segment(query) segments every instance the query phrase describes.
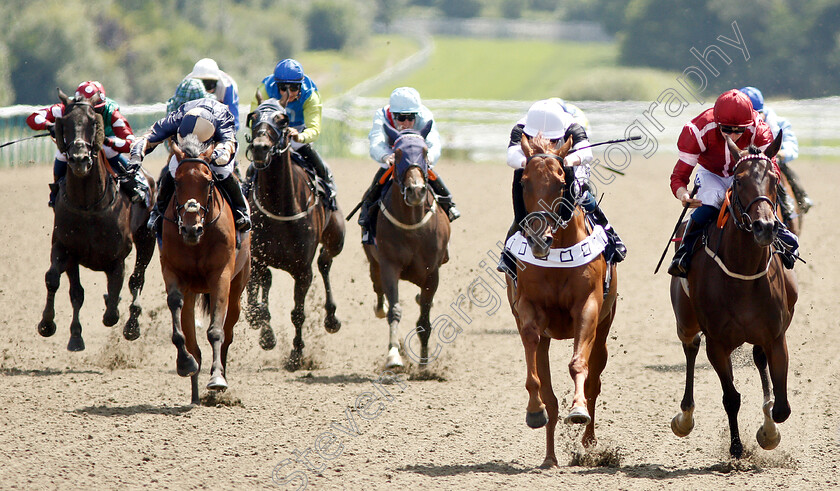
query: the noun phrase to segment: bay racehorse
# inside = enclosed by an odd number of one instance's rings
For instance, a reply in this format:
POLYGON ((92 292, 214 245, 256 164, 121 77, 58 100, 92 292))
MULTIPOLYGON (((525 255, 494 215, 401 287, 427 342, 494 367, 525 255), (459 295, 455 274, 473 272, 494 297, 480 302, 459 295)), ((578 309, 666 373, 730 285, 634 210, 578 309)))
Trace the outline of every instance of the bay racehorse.
MULTIPOLYGON (((51 252, 51 264, 45 276, 47 299, 37 331, 43 336, 51 336, 56 332, 55 315, 55 295, 59 287, 61 274, 66 272, 70 285, 69 291, 73 313, 67 350, 80 351, 85 349, 79 315, 84 299, 84 290, 80 281, 79 266, 106 273, 107 281, 106 308, 103 318, 103 325, 114 326, 119 320, 119 302, 125 271, 125 260, 134 245, 137 250, 134 270, 129 280, 132 302, 129 309, 130 315, 123 330, 124 337, 129 340, 137 339, 140 334, 138 318, 141 312, 138 298, 145 282, 145 272, 154 252, 154 235, 144 227, 150 212, 150 202, 132 204, 129 198, 120 191, 102 149, 105 136, 102 116, 85 99, 70 99, 59 89, 59 98, 65 107, 64 115, 55 120, 55 135, 57 148, 66 154, 69 171, 61 184, 56 202, 51 252)), ((155 182, 145 171, 141 169, 153 194, 155 182)))
POLYGON ((228 349, 233 339, 233 328, 240 315, 240 298, 248 280, 250 271, 250 234, 244 234, 238 247, 232 211, 216 185, 208 163, 214 146, 203 147, 195 136, 185 137, 181 146, 173 143, 171 147, 178 162, 176 173, 174 198, 166 209, 161 235, 160 259, 173 328, 172 340, 177 350, 177 373, 182 377, 191 376, 191 400, 194 405, 199 402, 198 379, 201 363, 201 353, 196 340, 195 317, 196 298, 200 296, 202 309, 210 318, 207 334, 213 353, 208 389, 222 391, 227 388, 226 371, 228 349))
POLYGON ((431 128, 430 121, 420 132, 410 129, 399 132, 385 125, 390 140, 394 142, 395 163, 392 169, 392 184, 384 193, 379 205, 380 211, 376 219, 376 244, 363 246, 370 265, 370 275, 377 298, 375 313, 378 318, 385 318, 384 297, 388 302, 387 319, 390 333, 386 366, 391 367, 403 365, 399 349, 399 323, 402 315, 398 287, 399 280, 407 280, 421 288, 419 297, 420 315, 417 321, 417 332, 421 341, 420 363, 428 363, 428 340, 431 334, 430 311, 439 282, 439 267, 448 261, 448 245, 450 234, 450 224, 445 212, 440 208, 427 186, 429 169, 425 139, 431 128))
POLYGON ((344 219, 340 209, 331 211, 324 200, 319 197, 314 179, 302 166, 293 163, 287 115, 274 98, 261 103, 247 120, 252 132, 248 149, 256 174, 249 197, 252 223, 252 275, 248 287, 248 317, 252 327, 262 329, 260 343, 264 349, 273 349, 276 341, 270 323, 268 300, 272 279, 269 267, 285 270, 294 278, 294 307, 290 316, 295 329, 293 346, 287 366, 294 370, 300 368, 304 345, 302 330, 305 319, 305 298, 313 279, 312 262, 320 244, 321 248, 317 263, 325 288, 325 327, 328 333, 336 333, 342 324, 335 314, 336 309, 329 274, 333 260, 343 249, 345 230, 344 219))
POLYGON ((543 467, 557 466, 554 443, 555 428, 558 420, 558 402, 552 388, 549 361, 549 347, 552 339, 573 339, 573 354, 568 367, 574 386, 571 411, 565 418, 565 423, 586 424, 581 443, 588 448, 598 443, 594 434, 596 401, 601 389, 600 376, 607 362, 607 337, 615 316, 617 281, 615 266, 607 263, 601 253, 607 240, 603 228, 588 225, 573 193, 573 167, 564 167, 563 160, 572 145, 571 137, 561 145, 554 146, 540 135, 531 140, 523 134, 521 145, 527 161, 521 181, 526 208, 529 213, 523 226, 524 233, 517 233, 508 240, 507 247, 517 259, 517 279, 507 276, 507 294, 525 351, 526 371, 526 386, 529 396, 525 421, 531 429, 546 426, 546 454, 543 467))
POLYGON ((672 431, 680 437, 688 435, 694 427, 694 407, 693 384, 695 361, 701 341, 701 334, 705 335, 707 355, 719 378, 723 389, 723 404, 728 417, 730 433, 730 454, 739 459, 744 448, 740 440, 737 417, 740 406, 740 395, 735 388, 730 353, 744 343, 753 344, 753 359, 759 371, 762 386, 764 421, 757 434, 758 445, 768 450, 777 447, 781 437, 776 424, 785 421, 791 413, 787 395, 788 356, 785 333, 791 322, 798 293, 796 278, 792 270, 785 269, 772 248, 777 229, 775 211, 778 176, 771 161, 781 145, 781 133, 762 155, 754 146, 741 152, 731 140, 727 143, 733 156, 738 156, 727 204, 722 211, 729 214, 721 228, 711 227, 697 251, 686 279, 672 278, 670 286, 670 294, 680 340, 686 357, 686 384, 680 412, 671 420, 672 431))

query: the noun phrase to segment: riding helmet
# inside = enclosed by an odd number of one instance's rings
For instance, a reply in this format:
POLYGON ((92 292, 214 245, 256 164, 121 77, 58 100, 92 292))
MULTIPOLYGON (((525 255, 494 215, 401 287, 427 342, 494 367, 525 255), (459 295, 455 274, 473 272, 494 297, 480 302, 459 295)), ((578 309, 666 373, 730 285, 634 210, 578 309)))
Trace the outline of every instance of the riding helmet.
POLYGON ((752 104, 748 96, 739 90, 732 89, 719 96, 714 105, 714 117, 715 121, 718 125, 737 126, 748 126, 753 123, 753 109, 752 104))

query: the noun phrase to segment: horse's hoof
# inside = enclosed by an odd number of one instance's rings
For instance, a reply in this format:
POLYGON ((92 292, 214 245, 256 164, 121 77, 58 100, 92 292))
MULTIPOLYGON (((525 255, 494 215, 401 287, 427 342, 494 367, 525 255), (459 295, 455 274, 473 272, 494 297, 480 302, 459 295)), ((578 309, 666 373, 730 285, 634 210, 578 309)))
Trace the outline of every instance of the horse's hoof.
POLYGON ((103 324, 107 327, 111 327, 117 324, 119 320, 119 312, 115 310, 114 312, 110 312, 106 311, 104 315, 102 320, 103 324))
POLYGON ((67 350, 72 352, 76 352, 85 350, 85 344, 81 336, 74 337, 76 336, 71 336, 67 346, 67 350))
POLYGON ((176 364, 177 374, 182 377, 186 377, 195 375, 199 371, 199 367, 197 362, 193 356, 189 354, 182 358, 179 354, 176 364))
POLYGON ((730 448, 730 453, 734 458, 741 459, 743 452, 743 448, 742 444, 739 439, 732 441, 730 448))
POLYGON ((50 321, 42 320, 38 325, 38 332, 41 336, 45 337, 49 337, 55 334, 56 330, 56 325, 54 321, 50 321))
POLYGON ((132 316, 127 322, 124 328, 123 333, 125 339, 131 341, 138 339, 140 335, 139 324, 138 320, 132 316))
POLYGON ((276 345, 276 338, 273 332, 267 325, 261 332, 260 337, 259 344, 263 350, 272 350, 276 345))
POLYGON ((288 371, 295 371, 299 370, 302 366, 302 352, 297 351, 293 349, 290 354, 285 366, 288 371))
POLYGON ((681 412, 674 416, 671 421, 671 428, 674 434, 679 437, 684 437, 690 434, 694 427, 695 423, 693 416, 693 408, 687 411, 681 412))
POLYGON ((582 406, 578 406, 573 408, 571 412, 565 417, 564 422, 567 424, 583 424, 585 425, 591 423, 591 418, 586 408, 582 406))
POLYGON ((539 411, 535 412, 526 412, 526 423, 530 428, 537 429, 542 427, 546 425, 548 421, 548 416, 545 407, 539 411))
POLYGON ((554 457, 549 457, 547 456, 544 461, 539 467, 543 469, 548 469, 556 467, 558 467, 558 462, 556 458, 554 457))
POLYGON ((387 313, 383 305, 382 307, 377 306, 374 310, 375 316, 377 318, 382 319, 387 317, 387 313))
POLYGON ((210 381, 206 387, 208 390, 219 391, 224 391, 229 387, 224 377, 220 375, 215 375, 210 377, 210 381))
POLYGON ((328 333, 335 333, 339 331, 341 327, 341 321, 334 316, 325 318, 325 328, 328 333))
POLYGON ((387 357, 386 368, 401 367, 403 366, 403 362, 399 352, 398 348, 392 346, 389 350, 387 357))
POLYGON ((777 447, 781 440, 781 434, 774 425, 771 427, 772 431, 766 431, 765 426, 761 426, 756 433, 756 438, 759 445, 765 450, 772 450, 777 447))

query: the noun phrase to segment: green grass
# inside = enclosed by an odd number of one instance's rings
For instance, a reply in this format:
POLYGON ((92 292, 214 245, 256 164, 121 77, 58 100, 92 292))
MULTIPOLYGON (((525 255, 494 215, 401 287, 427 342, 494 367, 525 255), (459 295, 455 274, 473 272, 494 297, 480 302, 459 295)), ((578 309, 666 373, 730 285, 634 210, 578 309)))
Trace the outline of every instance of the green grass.
MULTIPOLYGON (((617 45, 606 43, 551 42, 502 39, 478 39, 447 37, 436 37, 434 53, 428 63, 413 74, 393 83, 393 87, 406 85, 416 87, 424 98, 445 99, 456 98, 490 100, 534 100, 557 96, 578 100, 647 100, 653 98, 665 88, 673 85, 676 74, 662 71, 619 67, 617 62, 618 52, 617 45)), ((390 90, 389 86, 378 91, 375 95, 386 97, 390 90)))

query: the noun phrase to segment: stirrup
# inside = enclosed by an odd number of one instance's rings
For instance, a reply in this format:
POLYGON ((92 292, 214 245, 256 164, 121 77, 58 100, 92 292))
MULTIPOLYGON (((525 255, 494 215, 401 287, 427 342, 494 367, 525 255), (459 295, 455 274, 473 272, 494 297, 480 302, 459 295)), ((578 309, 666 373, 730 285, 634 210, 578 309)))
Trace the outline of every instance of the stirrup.
POLYGON ((461 214, 457 209, 453 203, 449 208, 447 212, 447 216, 448 216, 450 222, 453 222, 461 216, 461 214))
POLYGON ((251 229, 252 224, 250 219, 247 215, 241 214, 239 218, 235 220, 235 227, 237 231, 241 232, 245 232, 251 229))

